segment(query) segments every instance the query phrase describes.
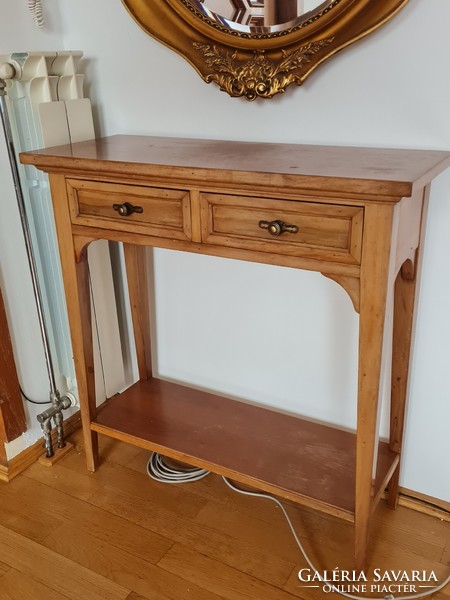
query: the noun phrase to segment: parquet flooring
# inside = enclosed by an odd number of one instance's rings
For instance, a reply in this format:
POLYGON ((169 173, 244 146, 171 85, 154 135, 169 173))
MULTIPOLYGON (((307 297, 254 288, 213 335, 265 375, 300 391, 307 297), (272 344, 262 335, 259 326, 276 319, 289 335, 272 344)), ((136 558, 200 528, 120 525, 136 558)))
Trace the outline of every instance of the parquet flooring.
MULTIPOLYGON (((325 596, 323 589, 301 587, 297 572, 306 565, 278 508, 268 501, 241 496, 228 489, 218 477, 212 475, 199 482, 180 486, 158 484, 148 477, 145 470, 148 455, 145 451, 102 437, 101 444, 102 465, 94 475, 86 472, 81 446, 51 468, 36 463, 9 484, 0 483, 0 600, 233 600, 319 600, 325 596)), ((382 501, 376 512, 371 539, 369 574, 374 569, 432 570, 442 579, 448 574, 450 566, 450 524, 403 507, 391 512, 382 501)), ((353 525, 328 516, 287 504, 288 511, 313 560, 321 570, 352 569, 353 525)), ((450 600, 450 585, 434 596, 435 600, 450 600)), ((74 443, 81 444, 79 434, 74 443)))

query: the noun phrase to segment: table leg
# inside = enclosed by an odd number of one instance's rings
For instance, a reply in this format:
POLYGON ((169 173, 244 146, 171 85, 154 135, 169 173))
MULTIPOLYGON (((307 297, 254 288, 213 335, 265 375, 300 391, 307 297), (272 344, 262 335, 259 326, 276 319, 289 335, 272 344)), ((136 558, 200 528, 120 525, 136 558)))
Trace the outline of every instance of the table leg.
MULTIPOLYGON (((426 186, 421 197, 420 219, 415 221, 417 229, 412 225, 410 227, 412 236, 410 244, 410 257, 403 263, 395 282, 394 297, 393 349, 392 366, 391 393, 390 438, 390 449, 400 455, 402 450, 407 402, 409 372, 415 316, 415 305, 417 294, 421 256, 421 241, 424 237, 428 211, 430 186, 426 186)), ((387 505, 395 510, 398 503, 399 491, 400 461, 388 485, 387 505)))
POLYGON ((360 310, 358 390, 355 509, 355 557, 357 569, 365 569, 369 523, 373 505, 374 493, 373 484, 377 461, 380 383, 384 353, 386 349, 387 341, 385 329, 388 294, 391 286, 394 263, 390 254, 391 238, 386 232, 395 230, 394 219, 394 209, 388 206, 374 206, 366 208, 365 221, 365 231, 360 282, 361 305, 360 310))
POLYGON ((71 325, 71 332, 80 403, 80 410, 82 421, 85 452, 88 471, 95 471, 98 464, 98 434, 91 430, 91 422, 96 416, 97 411, 96 403, 93 346, 91 308, 91 301, 88 260, 86 251, 80 262, 76 264, 76 271, 79 306, 79 327, 72 325, 73 320, 77 320, 76 307, 72 308, 68 303, 69 318, 71 325))
MULTIPOLYGON (((390 449, 400 454, 402 449, 407 399, 407 391, 414 318, 414 311, 416 291, 416 266, 409 260, 404 263, 397 277, 395 285, 394 311, 393 350, 391 390, 390 441, 390 449)), ((389 483, 387 501, 389 507, 396 508, 398 503, 400 462, 389 483)))
POLYGON ((150 379, 152 375, 151 348, 150 323, 149 292, 148 288, 147 275, 146 247, 124 243, 124 251, 131 310, 138 366, 140 380, 150 379))
POLYGON ((66 300, 77 381, 87 464, 89 470, 94 471, 98 463, 98 438, 97 433, 91 430, 91 421, 96 417, 96 407, 93 350, 89 277, 87 258, 87 245, 94 239, 80 236, 73 236, 65 178, 62 174, 49 174, 50 183, 64 283, 66 300))

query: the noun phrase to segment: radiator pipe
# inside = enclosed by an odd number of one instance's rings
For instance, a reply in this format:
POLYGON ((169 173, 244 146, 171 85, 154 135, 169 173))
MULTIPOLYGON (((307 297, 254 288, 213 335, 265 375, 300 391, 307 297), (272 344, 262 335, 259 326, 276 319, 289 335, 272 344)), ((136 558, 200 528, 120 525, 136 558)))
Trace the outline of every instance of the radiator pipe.
MULTIPOLYGON (((39 414, 37 418, 41 425, 44 436, 45 445, 48 457, 53 456, 51 433, 51 418, 54 417, 57 427, 58 447, 64 447, 62 419, 62 410, 72 405, 71 399, 65 396, 61 398, 56 383, 47 330, 43 308, 42 298, 37 273, 36 262, 32 245, 31 235, 27 218, 23 193, 9 115, 6 100, 6 79, 14 79, 17 74, 15 66, 10 63, 2 63, 0 67, 0 110, 1 118, 15 190, 31 276, 44 352, 45 360, 50 387, 50 399, 53 409, 52 415, 43 418, 39 414)), ((43 416, 49 411, 44 411, 43 416)))
POLYGON ((52 434, 51 436, 52 431, 51 418, 49 418, 42 422, 41 427, 43 432, 44 440, 44 444, 46 451, 46 458, 50 458, 54 455, 52 439, 52 434))

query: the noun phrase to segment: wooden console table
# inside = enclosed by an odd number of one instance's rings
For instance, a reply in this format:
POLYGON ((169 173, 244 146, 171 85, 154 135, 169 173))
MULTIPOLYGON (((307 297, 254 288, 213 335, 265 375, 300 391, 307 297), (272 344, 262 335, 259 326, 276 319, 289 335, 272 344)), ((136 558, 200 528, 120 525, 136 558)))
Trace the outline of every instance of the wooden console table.
POLYGON ((55 211, 79 391, 88 469, 95 470, 98 461, 97 432, 185 461, 296 502, 355 521, 355 555, 358 568, 365 564, 370 516, 388 483, 388 505, 396 507, 413 317, 418 251, 423 234, 430 180, 450 165, 450 153, 441 152, 223 142, 134 136, 117 136, 20 155, 23 161, 49 173, 55 211), (322 272, 345 288, 360 316, 357 433, 353 433, 214 395, 152 377, 144 251, 146 245, 322 272), (125 254, 138 360, 140 380, 123 393, 108 400, 98 411, 95 405, 89 287, 85 248, 96 238, 125 242, 125 254), (388 314, 394 311, 390 441, 379 443, 377 427, 383 354, 387 355, 392 342, 384 332, 388 314))

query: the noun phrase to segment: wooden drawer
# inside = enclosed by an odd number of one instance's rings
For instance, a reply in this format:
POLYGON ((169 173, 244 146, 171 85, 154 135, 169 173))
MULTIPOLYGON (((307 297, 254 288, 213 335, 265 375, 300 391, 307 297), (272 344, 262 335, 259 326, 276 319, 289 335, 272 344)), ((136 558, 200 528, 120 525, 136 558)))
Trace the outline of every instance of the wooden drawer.
POLYGON ((363 208, 333 204, 267 199, 219 194, 201 193, 201 217, 202 241, 207 243, 251 250, 355 264, 360 264, 363 217, 363 208), (275 221, 290 226, 295 233, 287 231, 273 236, 268 229, 262 229, 260 222, 266 225, 275 221))
POLYGON ((140 233, 160 237, 182 240, 191 240, 190 196, 188 191, 125 184, 107 183, 93 181, 73 179, 66 179, 72 220, 73 224, 140 233), (128 214, 130 210, 130 205, 139 211, 128 214), (125 209, 120 210, 125 204, 125 209))

